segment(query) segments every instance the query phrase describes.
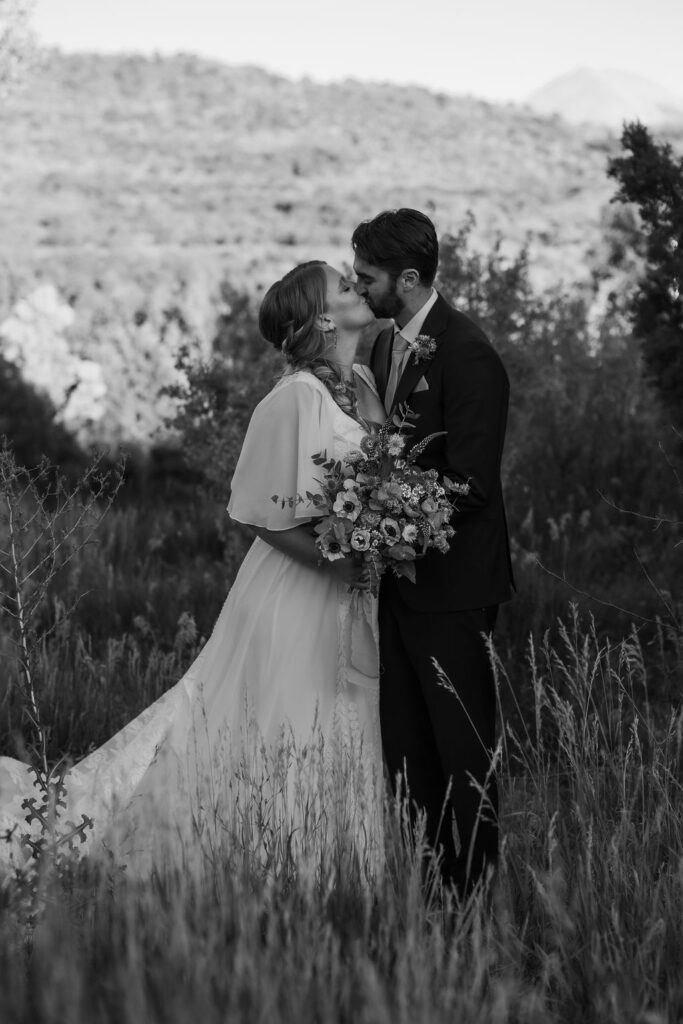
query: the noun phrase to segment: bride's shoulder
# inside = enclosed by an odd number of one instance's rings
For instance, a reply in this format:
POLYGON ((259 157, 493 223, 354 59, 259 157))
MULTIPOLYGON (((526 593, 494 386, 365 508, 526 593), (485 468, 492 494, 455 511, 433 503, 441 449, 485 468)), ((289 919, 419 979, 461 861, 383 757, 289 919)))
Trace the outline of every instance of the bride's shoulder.
POLYGON ((329 394, 325 386, 314 373, 306 369, 298 369, 285 374, 276 383, 270 394, 280 393, 284 390, 294 388, 298 392, 306 390, 325 395, 329 394))
POLYGON ((316 402, 316 396, 326 396, 330 394, 325 387, 314 374, 304 369, 288 372, 281 376, 259 404, 260 407, 297 405, 316 402))
POLYGON ((312 370, 301 368, 300 369, 292 370, 283 374, 278 381, 276 386, 289 386, 293 384, 300 384, 325 390, 324 386, 312 370))

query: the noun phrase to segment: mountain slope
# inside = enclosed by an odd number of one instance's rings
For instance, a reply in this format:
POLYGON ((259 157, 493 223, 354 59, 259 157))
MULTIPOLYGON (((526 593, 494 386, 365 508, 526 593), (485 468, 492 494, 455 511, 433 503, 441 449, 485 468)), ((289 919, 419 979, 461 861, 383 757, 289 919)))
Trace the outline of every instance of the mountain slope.
POLYGON ((603 212, 615 188, 605 175, 607 158, 619 148, 614 132, 579 126, 523 108, 383 84, 294 82, 250 67, 230 67, 188 56, 169 58, 70 56, 50 53, 27 89, 0 108, 0 335, 23 359, 34 353, 33 376, 64 390, 62 416, 80 395, 84 434, 107 444, 127 443, 146 451, 175 407, 168 392, 180 381, 175 359, 180 345, 189 344, 194 355, 205 355, 223 334, 248 346, 253 334, 250 300, 297 262, 320 257, 340 266, 351 259, 349 238, 357 222, 386 207, 413 206, 431 213, 440 235, 460 230, 470 210, 477 219, 471 242, 488 253, 497 236, 515 254, 527 240, 534 285, 588 281, 600 259, 603 212), (64 369, 82 376, 75 394, 64 369))
POLYGON ((29 88, 0 109, 0 192, 0 258, 14 267, 46 262, 88 263, 97 253, 125 266, 131 252, 154 259, 172 252, 220 263, 231 282, 258 290, 297 260, 318 256, 337 261, 349 258, 348 238, 356 223, 383 208, 410 204, 431 213, 440 233, 457 230, 469 210, 477 217, 475 239, 488 248, 498 232, 513 249, 530 237, 535 269, 549 280, 585 274, 585 254, 599 239, 599 211, 613 191, 605 176, 606 158, 617 149, 617 139, 603 131, 571 126, 523 108, 434 93, 424 89, 349 81, 328 85, 284 79, 255 68, 227 66, 193 57, 151 58, 136 56, 64 55, 52 52, 29 88))

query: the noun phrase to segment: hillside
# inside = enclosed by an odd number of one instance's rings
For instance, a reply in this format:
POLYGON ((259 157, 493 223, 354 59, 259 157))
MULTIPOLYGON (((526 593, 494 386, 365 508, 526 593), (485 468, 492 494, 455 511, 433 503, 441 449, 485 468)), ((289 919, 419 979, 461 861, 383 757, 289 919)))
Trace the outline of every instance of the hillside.
POLYGON ((128 441, 147 449, 174 404, 159 389, 177 383, 176 356, 180 343, 206 354, 217 336, 253 329, 242 291, 253 298, 292 265, 315 256, 341 265, 350 259, 349 237, 357 222, 388 206, 412 205, 431 213, 440 235, 461 230, 470 210, 477 220, 470 244, 487 252, 500 234, 504 250, 515 253, 528 240, 534 286, 591 282, 591 271, 604 263, 603 219, 614 186, 605 176, 607 157, 619 148, 616 134, 536 114, 529 109, 384 84, 294 82, 251 67, 231 67, 189 56, 163 58, 48 53, 28 88, 0 108, 0 356, 16 365, 29 385, 49 395, 63 424, 85 440, 128 441))
POLYGON ((3 146, 0 155, 0 259, 12 265, 90 260, 99 252, 119 261, 123 252, 153 257, 173 251, 221 262, 233 283, 261 287, 291 263, 314 254, 336 260, 348 257, 348 237, 357 221, 385 207, 412 205, 430 211, 441 233, 457 229, 470 209, 477 219, 476 236, 486 245, 499 233, 515 249, 529 236, 539 276, 572 279, 585 273, 585 258, 598 239, 600 210, 612 191, 604 173, 607 154, 616 148, 614 134, 571 126, 523 108, 434 93, 423 89, 348 81, 329 85, 287 80, 254 68, 226 66, 189 56, 158 58, 50 54, 29 88, 0 111, 3 146))

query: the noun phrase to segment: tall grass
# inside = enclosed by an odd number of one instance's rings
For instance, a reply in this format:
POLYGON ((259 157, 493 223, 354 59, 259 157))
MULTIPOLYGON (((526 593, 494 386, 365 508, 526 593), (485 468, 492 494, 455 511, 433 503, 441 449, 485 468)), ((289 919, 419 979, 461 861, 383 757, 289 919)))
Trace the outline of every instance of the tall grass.
MULTIPOLYGON (((34 653, 42 707, 49 725, 48 750, 53 761, 65 755, 77 759, 102 743, 182 676, 211 630, 236 570, 237 557, 231 557, 228 544, 220 540, 212 509, 197 522, 195 508, 178 502, 172 505, 115 507, 101 524, 96 538, 81 551, 68 571, 53 579, 41 616, 50 634, 34 653)), ((22 700, 8 623, 0 618, 0 653, 4 669, 0 681, 0 751, 14 753, 23 731, 22 700)))
MULTIPOLYGON (((558 619, 565 595, 531 563, 518 565, 518 609, 534 602, 534 640, 520 613, 505 614, 495 661, 499 707, 500 865, 493 883, 462 902, 439 888, 420 833, 411 834, 406 807, 386 801, 383 853, 364 847, 345 798, 356 798, 362 758, 342 780, 339 813, 332 813, 310 768, 312 751, 288 747, 300 781, 294 792, 271 762, 220 776, 213 805, 199 814, 179 858, 153 860, 151 875, 141 878, 117 862, 86 861, 60 879, 41 876, 36 924, 27 917, 25 891, 9 882, 0 892, 0 1019, 4 1022, 136 1022, 289 1021, 580 1022, 662 1024, 683 1020, 683 967, 679 946, 683 907, 683 718, 680 707, 681 635, 675 619, 609 642, 603 627, 575 608, 558 619)), ((97 536, 52 583, 42 614, 49 628, 33 660, 50 758, 79 757, 101 744, 184 674, 213 625, 248 538, 221 528, 221 509, 177 500, 159 506, 119 504, 102 523, 97 536)), ((3 638, 0 689, 0 750, 14 754, 29 741, 9 645, 3 638)))
MULTIPOLYGON (((529 643, 525 669, 533 697, 531 713, 515 726, 501 719, 501 861, 493 886, 462 903, 424 882, 421 836, 405 841, 408 818, 399 804, 386 805, 385 870, 378 875, 348 854, 350 829, 345 819, 298 818, 300 857, 292 856, 291 823, 282 812, 264 814, 262 778, 247 774, 239 779, 240 795, 222 814, 218 843, 205 850, 194 870, 160 869, 144 883, 115 868, 85 868, 65 888, 51 891, 42 919, 29 939, 9 890, 0 924, 0 1017, 7 1022, 201 1021, 535 1022, 670 1024, 683 1018, 683 975, 679 940, 683 913, 683 717, 678 709, 655 715, 646 698, 645 662, 636 635, 610 646, 574 612, 559 629, 560 643, 529 643)), ((500 697, 512 685, 498 662, 500 697)))
MULTIPOLYGON (((94 539, 76 557, 68 572, 60 573, 52 583, 42 617, 55 630, 36 654, 42 704, 49 727, 48 750, 53 761, 66 754, 75 760, 102 743, 181 677, 210 633, 251 538, 245 529, 226 525, 225 509, 219 502, 176 493, 164 499, 123 496, 100 525, 94 539)), ((540 636, 547 630, 553 642, 560 639, 558 624, 573 597, 585 613, 594 608, 601 637, 608 634, 617 638, 630 630, 630 616, 578 596, 565 584, 539 567, 539 562, 555 567, 552 551, 538 533, 528 539, 532 554, 518 553, 515 566, 517 593, 514 600, 501 608, 496 637, 498 652, 512 683, 501 691, 503 713, 521 729, 521 720, 533 716, 533 689, 523 664, 529 633, 540 636)), ((667 707, 680 691, 681 633, 673 622, 657 618, 658 599, 648 579, 633 564, 627 585, 618 577, 608 593, 603 582, 594 592, 644 617, 636 619, 649 666, 647 686, 650 699, 667 707)), ((12 649, 0 608, 0 751, 14 753, 21 744, 24 723, 12 649)), ((583 533, 564 532, 565 557, 589 592, 592 587, 583 533)))

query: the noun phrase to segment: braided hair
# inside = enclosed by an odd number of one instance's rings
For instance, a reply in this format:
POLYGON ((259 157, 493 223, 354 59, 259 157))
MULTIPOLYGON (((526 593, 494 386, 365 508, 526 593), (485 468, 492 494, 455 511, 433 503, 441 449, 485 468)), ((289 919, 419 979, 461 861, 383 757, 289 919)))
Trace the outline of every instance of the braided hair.
POLYGON ((336 403, 345 413, 361 423, 354 384, 345 380, 335 365, 325 358, 326 334, 319 326, 319 318, 324 315, 327 284, 324 261, 309 261, 294 268, 269 288, 264 297, 259 312, 259 328, 263 338, 282 353, 291 371, 305 369, 313 373, 329 392, 336 403))

